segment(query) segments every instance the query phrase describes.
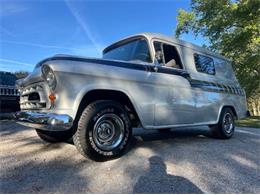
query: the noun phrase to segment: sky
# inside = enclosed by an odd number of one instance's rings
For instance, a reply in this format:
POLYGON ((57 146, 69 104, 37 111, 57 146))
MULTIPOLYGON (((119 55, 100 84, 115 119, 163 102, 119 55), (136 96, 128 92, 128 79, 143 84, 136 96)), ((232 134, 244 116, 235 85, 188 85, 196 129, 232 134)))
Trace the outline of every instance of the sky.
MULTIPOLYGON (((177 24, 176 16, 179 8, 189 10, 190 6, 190 0, 117 0, 113 1, 109 0, 0 0, 0 71, 8 71, 12 72, 19 71, 32 71, 37 62, 45 58, 50 57, 56 54, 64 54, 77 55, 89 57, 101 57, 102 49, 114 42, 130 35, 142 32, 152 32, 161 33, 170 36, 174 36, 174 30, 177 24)), ((194 43, 198 45, 202 45, 204 40, 201 38, 194 38, 191 34, 181 36, 181 39, 194 43)))

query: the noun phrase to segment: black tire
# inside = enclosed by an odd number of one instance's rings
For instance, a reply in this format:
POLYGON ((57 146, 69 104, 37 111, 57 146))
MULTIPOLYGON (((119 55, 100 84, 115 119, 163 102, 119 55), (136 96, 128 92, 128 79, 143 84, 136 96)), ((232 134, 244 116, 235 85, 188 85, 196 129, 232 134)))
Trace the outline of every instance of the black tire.
POLYGON ((40 138, 46 142, 52 143, 63 142, 67 141, 68 140, 72 137, 72 132, 71 130, 65 131, 48 131, 44 130, 36 129, 37 134, 40 138))
POLYGON ((164 128, 162 129, 157 129, 158 132, 163 133, 167 133, 171 132, 171 128, 164 128))
POLYGON ((97 101, 90 104, 85 108, 80 117, 78 124, 77 130, 74 135, 73 138, 74 143, 79 152, 85 157, 89 158, 96 161, 102 161, 111 159, 122 155, 128 146, 132 135, 132 130, 131 123, 129 119, 128 115, 123 106, 118 103, 114 101, 97 101), (102 143, 101 142, 106 139, 108 139, 102 143), (113 145, 114 141, 117 144, 113 145))
POLYGON ((215 138, 224 139, 229 139, 233 136, 235 129, 235 117, 233 111, 229 108, 223 108, 223 109, 220 116, 219 121, 218 123, 214 125, 210 125, 211 132, 211 136, 215 138), (229 125, 229 122, 231 126, 227 126, 229 125), (230 128, 227 128, 228 127, 230 128))

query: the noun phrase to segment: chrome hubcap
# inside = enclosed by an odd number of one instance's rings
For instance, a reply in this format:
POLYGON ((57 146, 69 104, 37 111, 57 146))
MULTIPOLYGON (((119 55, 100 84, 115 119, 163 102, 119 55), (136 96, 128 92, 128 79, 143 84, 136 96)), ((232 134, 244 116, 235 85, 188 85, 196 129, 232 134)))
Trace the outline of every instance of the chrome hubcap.
POLYGON ((100 117, 96 122, 94 126, 93 134, 93 138, 95 143, 97 147, 103 150, 109 151, 115 148, 120 144, 123 139, 125 131, 124 124, 121 118, 118 116, 114 114, 108 113, 110 114, 105 114, 100 117))
POLYGON ((230 113, 226 113, 223 119, 223 127, 225 131, 225 132, 230 133, 231 133, 234 125, 234 121, 232 115, 230 113))

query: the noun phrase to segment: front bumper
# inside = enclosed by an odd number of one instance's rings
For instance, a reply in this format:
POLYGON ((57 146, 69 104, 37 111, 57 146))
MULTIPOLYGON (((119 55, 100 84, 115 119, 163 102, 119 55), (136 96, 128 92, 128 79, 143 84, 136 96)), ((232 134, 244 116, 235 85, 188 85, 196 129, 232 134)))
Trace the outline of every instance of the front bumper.
POLYGON ((38 129, 52 131, 62 131, 70 129, 73 125, 73 118, 68 115, 64 114, 46 113, 34 112, 24 111, 20 111, 22 112, 17 112, 15 115, 15 120, 16 118, 17 122, 23 125, 38 129))

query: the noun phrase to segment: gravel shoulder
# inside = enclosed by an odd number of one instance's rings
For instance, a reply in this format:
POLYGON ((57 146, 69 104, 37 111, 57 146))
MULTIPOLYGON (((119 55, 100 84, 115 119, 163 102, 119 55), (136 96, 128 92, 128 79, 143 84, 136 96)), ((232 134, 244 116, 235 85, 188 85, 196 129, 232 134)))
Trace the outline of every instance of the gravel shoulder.
POLYGON ((252 128, 237 127, 234 137, 229 140, 223 140, 213 139, 208 137, 209 128, 205 127, 191 128, 177 128, 168 133, 162 133, 135 128, 130 150, 121 158, 105 162, 94 162, 84 158, 77 151, 72 142, 52 144, 46 143, 39 139, 36 133, 33 129, 22 126, 12 121, 0 121, 0 193, 260 193, 260 173, 259 169, 260 161, 260 128, 252 128))

